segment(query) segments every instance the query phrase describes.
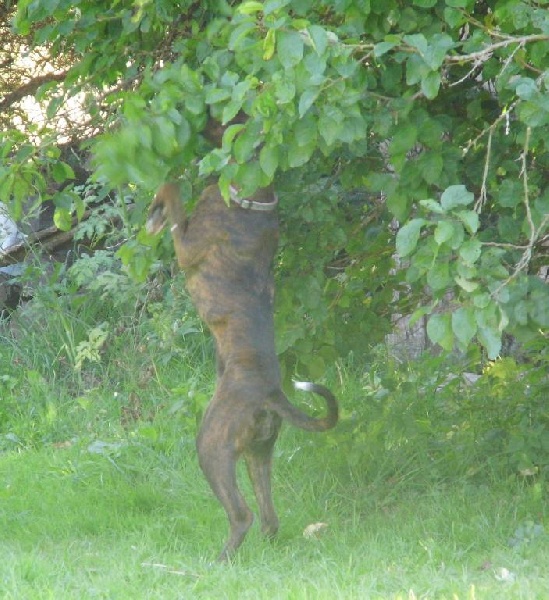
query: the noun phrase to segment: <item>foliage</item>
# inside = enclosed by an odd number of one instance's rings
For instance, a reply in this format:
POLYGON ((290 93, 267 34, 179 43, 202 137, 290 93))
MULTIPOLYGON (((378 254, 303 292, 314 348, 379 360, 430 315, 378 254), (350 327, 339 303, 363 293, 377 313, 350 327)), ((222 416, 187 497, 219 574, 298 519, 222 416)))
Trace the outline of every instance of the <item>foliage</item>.
POLYGON ((56 278, 55 286, 44 286, 30 302, 9 321, 0 323, 0 449, 25 448, 63 442, 75 435, 87 435, 87 429, 98 435, 124 437, 135 430, 143 439, 153 439, 160 448, 172 430, 188 436, 195 433, 197 422, 210 395, 212 382, 213 350, 198 318, 186 295, 181 295, 181 278, 169 279, 158 272, 154 281, 145 286, 134 281, 115 258, 97 252, 89 261, 81 260, 56 278), (70 291, 83 282, 92 292, 76 295, 70 291))
MULTIPOLYGON (((94 139, 88 143, 95 156, 95 177, 109 187, 135 185, 146 194, 167 178, 185 175, 190 183, 214 173, 225 196, 232 181, 246 194, 276 180, 288 233, 279 269, 284 286, 280 303, 281 319, 286 325, 280 349, 294 347, 297 357, 316 351, 310 366, 317 373, 338 354, 376 342, 386 328, 394 299, 387 290, 400 290, 407 306, 429 315, 428 336, 447 350, 480 342, 491 359, 500 354, 503 331, 526 340, 545 340, 549 319, 548 285, 538 276, 547 259, 547 231, 549 223, 547 70, 549 49, 549 19, 544 1, 504 0, 477 3, 472 0, 416 0, 411 3, 353 0, 312 2, 299 0, 172 2, 162 0, 80 3, 46 0, 17 2, 13 31, 32 47, 44 49, 63 63, 64 76, 34 89, 52 123, 69 98, 77 96, 94 139), (209 149, 199 135, 210 116, 228 125, 241 110, 248 121, 227 127, 221 148, 209 149), (407 278, 393 277, 394 219, 401 227, 395 243, 407 278), (369 313, 380 326, 372 331, 369 313)), ((63 133, 45 124, 1 134, 0 197, 12 197, 15 214, 30 191, 47 196, 47 180, 70 181, 71 168, 55 147, 63 133)), ((151 263, 149 241, 142 233, 120 250, 123 259, 142 279, 151 263)), ((78 211, 78 201, 69 186, 54 196, 60 209, 78 211)), ((143 222, 143 205, 135 216, 134 227, 143 222)))
POLYGON ((344 371, 346 386, 354 386, 342 392, 355 399, 347 406, 349 413, 339 429, 335 430, 329 443, 334 444, 342 458, 350 465, 361 465, 365 470, 364 477, 373 477, 368 465, 378 470, 380 464, 400 465, 393 475, 398 477, 412 465, 428 469, 434 479, 461 476, 480 480, 488 472, 513 473, 525 481, 535 481, 539 475, 549 473, 549 423, 545 407, 547 392, 547 361, 534 365, 522 365, 509 357, 486 363, 480 375, 466 371, 469 364, 475 367, 479 363, 478 349, 458 365, 442 357, 425 356, 421 359, 399 366, 382 352, 361 377, 352 376, 354 368, 351 363, 344 371))

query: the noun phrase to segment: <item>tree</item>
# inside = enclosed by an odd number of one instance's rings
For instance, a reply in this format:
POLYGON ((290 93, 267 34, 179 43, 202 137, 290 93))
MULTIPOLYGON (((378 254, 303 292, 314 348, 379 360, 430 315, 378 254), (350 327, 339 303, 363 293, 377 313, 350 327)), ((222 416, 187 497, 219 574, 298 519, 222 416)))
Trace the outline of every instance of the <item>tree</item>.
MULTIPOLYGON (((166 0, 71 2, 64 0, 21 0, 13 22, 14 38, 59 60, 62 67, 34 92, 52 121, 71 97, 79 99, 89 137, 85 142, 95 157, 94 179, 109 187, 131 186, 145 197, 166 178, 183 177, 190 197, 201 178, 215 173, 226 198, 232 181, 246 194, 275 180, 280 191, 285 232, 280 268, 279 312, 284 318, 280 350, 294 348, 295 357, 315 355, 308 367, 318 371, 337 354, 380 337, 386 330, 396 289, 416 316, 429 315, 428 335, 445 349, 466 348, 477 339, 492 359, 500 353, 503 331, 546 346, 549 311, 548 287, 539 273, 546 273, 549 223, 548 152, 549 16, 545 1, 505 0, 478 3, 473 0, 298 0, 175 2, 166 0), (242 110, 247 122, 228 126, 221 148, 210 149, 199 135, 210 116, 227 125, 242 110), (394 248, 401 259, 395 275, 394 248)), ((15 212, 31 189, 44 196, 43 167, 58 181, 72 178, 71 170, 55 150, 66 133, 43 124, 39 143, 31 141, 33 132, 11 129, 2 134, 1 198, 11 197, 15 212)), ((120 251, 124 261, 143 276, 152 242, 141 232, 120 251)), ((79 202, 65 191, 64 201, 53 195, 61 214, 69 215, 79 202)), ((13 113, 20 95, 12 89, 1 103, 13 113)), ((136 211, 136 223, 143 222, 143 211, 136 211)))

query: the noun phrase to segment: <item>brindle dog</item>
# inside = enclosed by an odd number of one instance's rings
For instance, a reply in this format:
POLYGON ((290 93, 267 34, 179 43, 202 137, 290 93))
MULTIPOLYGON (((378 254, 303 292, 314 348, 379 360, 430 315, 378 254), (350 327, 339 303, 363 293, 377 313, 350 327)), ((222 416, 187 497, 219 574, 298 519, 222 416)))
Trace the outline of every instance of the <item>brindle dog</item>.
POLYGON ((156 233, 169 221, 179 264, 186 273, 187 288, 199 314, 213 333, 217 352, 217 387, 205 414, 197 440, 199 463, 211 487, 226 511, 230 524, 230 536, 219 556, 220 561, 228 560, 241 544, 254 518, 237 485, 236 464, 239 457, 244 456, 257 500, 263 533, 273 537, 279 526, 271 495, 271 466, 273 449, 283 418, 301 428, 311 431, 323 431, 335 426, 338 419, 338 403, 328 388, 310 383, 295 383, 298 389, 314 392, 323 396, 327 404, 327 416, 313 419, 292 405, 282 391, 274 338, 273 309, 274 283, 272 265, 278 242, 278 222, 275 210, 276 197, 271 189, 261 189, 250 198, 243 200, 233 190, 231 203, 227 205, 216 185, 207 186, 189 219, 184 211, 177 184, 168 183, 159 189, 150 208, 147 225, 149 232, 156 233))

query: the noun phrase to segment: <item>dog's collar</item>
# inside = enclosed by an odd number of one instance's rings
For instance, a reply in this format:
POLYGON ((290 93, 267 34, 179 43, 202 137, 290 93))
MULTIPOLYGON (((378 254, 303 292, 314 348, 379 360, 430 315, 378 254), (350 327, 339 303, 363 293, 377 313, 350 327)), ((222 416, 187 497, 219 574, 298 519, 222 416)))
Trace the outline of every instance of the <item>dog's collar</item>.
POLYGON ((278 198, 276 194, 273 194, 273 201, 264 203, 240 197, 238 191, 232 184, 229 188, 230 199, 242 208, 250 210, 263 211, 271 211, 275 208, 278 203, 278 198))

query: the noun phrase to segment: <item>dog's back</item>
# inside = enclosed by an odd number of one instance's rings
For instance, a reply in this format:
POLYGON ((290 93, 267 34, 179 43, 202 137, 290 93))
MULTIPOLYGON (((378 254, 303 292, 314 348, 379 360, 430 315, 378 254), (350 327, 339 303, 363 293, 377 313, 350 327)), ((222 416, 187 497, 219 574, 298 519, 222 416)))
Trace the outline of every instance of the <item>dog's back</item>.
POLYGON ((216 185, 211 185, 204 191, 188 224, 181 242, 180 265, 187 273, 187 287, 201 316, 209 326, 213 326, 215 322, 229 314, 240 320, 247 320, 246 316, 260 312, 271 313, 274 288, 272 264, 278 245, 278 220, 275 212, 255 211, 241 208, 234 204, 227 205, 216 185))

